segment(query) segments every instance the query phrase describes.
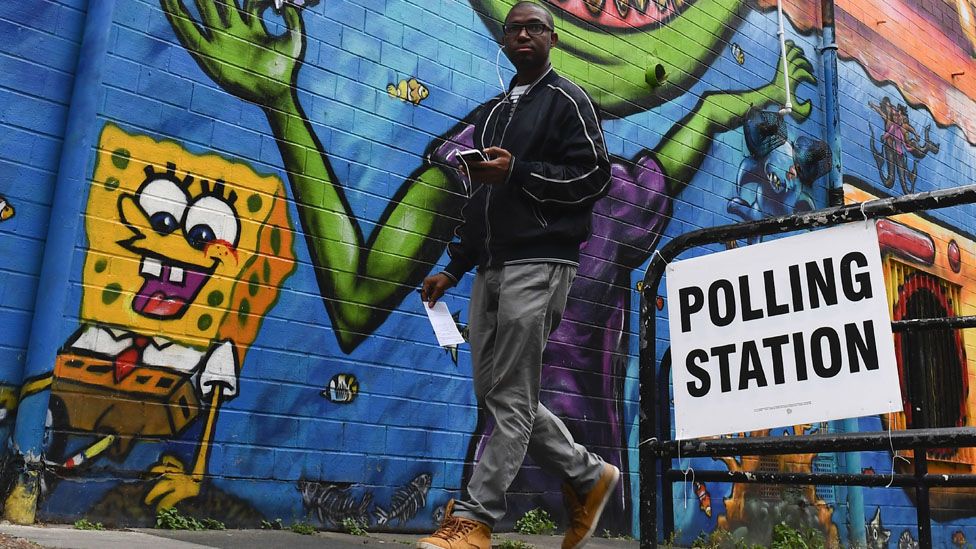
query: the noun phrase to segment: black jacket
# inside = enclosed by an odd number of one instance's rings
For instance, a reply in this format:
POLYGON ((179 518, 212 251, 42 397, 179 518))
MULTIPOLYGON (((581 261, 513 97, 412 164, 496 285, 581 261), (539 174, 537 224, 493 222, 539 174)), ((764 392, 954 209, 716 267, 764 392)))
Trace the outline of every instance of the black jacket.
POLYGON ((450 263, 444 271, 456 281, 475 265, 482 268, 522 262, 557 262, 579 264, 579 245, 589 236, 593 203, 608 191, 610 180, 610 164, 597 110, 582 88, 550 69, 525 92, 516 103, 510 120, 512 104, 507 95, 494 99, 482 107, 475 119, 474 146, 479 149, 496 146, 506 149, 514 155, 506 184, 492 186, 475 183, 468 201, 462 209, 462 222, 456 230, 457 241, 449 245, 450 263))

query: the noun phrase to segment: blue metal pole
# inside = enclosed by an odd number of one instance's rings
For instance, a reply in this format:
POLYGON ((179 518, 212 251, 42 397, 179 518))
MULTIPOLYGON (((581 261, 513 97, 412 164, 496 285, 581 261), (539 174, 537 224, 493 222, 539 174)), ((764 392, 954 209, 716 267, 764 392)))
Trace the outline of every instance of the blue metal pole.
MULTIPOLYGON (((844 204, 843 178, 840 130, 839 87, 837 52, 837 46, 835 33, 834 0, 821 0, 822 37, 821 55, 824 89, 825 130, 825 140, 831 148, 833 163, 829 172, 828 189, 828 206, 839 206, 844 204)), ((845 490, 848 516, 848 543, 853 546, 866 546, 866 538, 863 496, 863 489, 858 486, 850 486, 845 490)), ((844 454, 839 464, 845 473, 857 474, 861 473, 861 457, 857 451, 844 454)), ((842 432, 858 432, 858 419, 848 419, 838 422, 842 432)))
POLYGON ((822 0, 821 6, 822 20, 822 38, 821 55, 824 90, 825 131, 825 141, 830 147, 832 154, 833 164, 829 173, 828 196, 828 206, 843 206, 844 196, 842 178, 842 163, 840 129, 840 111, 838 103, 838 89, 839 85, 837 55, 837 46, 835 38, 834 13, 834 0, 822 0))
MULTIPOLYGON (((87 193, 87 170, 97 132, 98 99, 103 67, 108 49, 115 0, 91 0, 89 4, 80 48, 53 198, 26 358, 23 382, 43 385, 44 379, 50 377, 62 337, 62 318, 66 311, 69 285, 69 265, 78 231, 82 221, 82 206, 87 193)), ((43 442, 50 392, 45 390, 27 396, 20 402, 12 439, 14 457, 20 469, 4 509, 4 517, 12 522, 26 524, 34 523, 43 450, 43 442)))

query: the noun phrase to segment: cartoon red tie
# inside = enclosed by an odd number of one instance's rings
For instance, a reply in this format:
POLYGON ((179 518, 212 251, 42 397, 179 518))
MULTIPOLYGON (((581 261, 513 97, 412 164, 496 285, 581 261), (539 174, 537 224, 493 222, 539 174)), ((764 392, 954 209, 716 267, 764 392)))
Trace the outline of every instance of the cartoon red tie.
POLYGON ((134 335, 132 343, 117 355, 113 361, 115 381, 118 383, 129 375, 141 361, 144 350, 151 340, 147 337, 134 335))

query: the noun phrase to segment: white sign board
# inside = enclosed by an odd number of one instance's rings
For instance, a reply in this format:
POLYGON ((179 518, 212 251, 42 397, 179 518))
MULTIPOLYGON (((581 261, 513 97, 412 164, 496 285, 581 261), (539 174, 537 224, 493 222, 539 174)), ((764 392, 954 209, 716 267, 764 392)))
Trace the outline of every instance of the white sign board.
POLYGON ((742 432, 897 411, 901 409, 900 388, 875 223, 858 222, 673 263, 666 269, 677 440, 742 432))

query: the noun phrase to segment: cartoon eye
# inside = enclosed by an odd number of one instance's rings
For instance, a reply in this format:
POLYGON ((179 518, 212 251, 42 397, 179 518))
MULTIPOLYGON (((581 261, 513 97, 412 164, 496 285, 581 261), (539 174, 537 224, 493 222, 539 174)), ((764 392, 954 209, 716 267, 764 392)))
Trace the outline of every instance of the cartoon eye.
POLYGON ((232 207, 222 200, 214 196, 204 196, 192 204, 187 212, 184 224, 187 239, 194 248, 202 250, 207 244, 216 241, 222 241, 232 245, 236 245, 239 232, 239 221, 232 207))
POLYGON ((138 202, 140 206, 146 213, 153 229, 162 235, 170 234, 179 227, 179 222, 186 210, 187 198, 183 190, 174 182, 168 179, 155 179, 146 183, 139 192, 138 202))

